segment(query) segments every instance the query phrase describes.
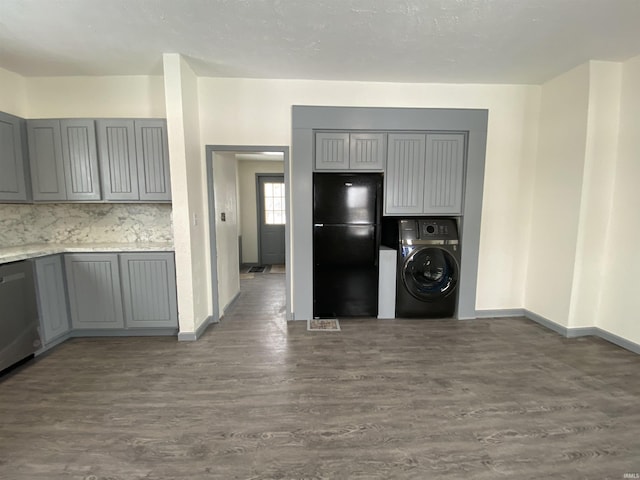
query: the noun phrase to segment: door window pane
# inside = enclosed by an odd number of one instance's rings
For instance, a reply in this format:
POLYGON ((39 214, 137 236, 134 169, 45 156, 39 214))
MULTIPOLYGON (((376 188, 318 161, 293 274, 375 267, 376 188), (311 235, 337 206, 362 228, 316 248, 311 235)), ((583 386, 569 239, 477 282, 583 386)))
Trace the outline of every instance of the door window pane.
POLYGON ((284 192, 284 183, 264 183, 264 213, 265 223, 268 225, 284 225, 286 222, 284 192))

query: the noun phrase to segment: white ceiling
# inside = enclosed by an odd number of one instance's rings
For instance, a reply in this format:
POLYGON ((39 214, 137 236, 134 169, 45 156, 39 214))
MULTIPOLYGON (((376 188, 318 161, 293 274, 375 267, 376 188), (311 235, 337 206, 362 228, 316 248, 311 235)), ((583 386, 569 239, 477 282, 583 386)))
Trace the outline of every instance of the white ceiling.
POLYGON ((590 59, 621 61, 640 54, 640 0, 0 0, 0 66, 25 76, 162 74, 162 52, 183 53, 199 76, 461 83, 541 83, 590 59))

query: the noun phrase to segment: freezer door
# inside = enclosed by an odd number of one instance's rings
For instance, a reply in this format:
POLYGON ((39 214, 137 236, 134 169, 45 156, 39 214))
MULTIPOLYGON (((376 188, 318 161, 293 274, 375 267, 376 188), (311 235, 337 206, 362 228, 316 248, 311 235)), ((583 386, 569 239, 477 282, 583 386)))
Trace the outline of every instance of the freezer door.
POLYGON ((313 315, 319 318, 342 317, 376 317, 378 313, 378 270, 374 267, 354 267, 325 269, 318 266, 314 272, 314 292, 313 315))
POLYGON ((338 266, 359 265, 376 265, 377 257, 376 227, 372 225, 335 225, 315 224, 314 229, 314 264, 322 266, 334 265, 338 266))
POLYGON ((381 189, 381 174, 354 174, 314 173, 314 223, 335 224, 374 224, 378 222, 379 206, 379 193, 381 189))

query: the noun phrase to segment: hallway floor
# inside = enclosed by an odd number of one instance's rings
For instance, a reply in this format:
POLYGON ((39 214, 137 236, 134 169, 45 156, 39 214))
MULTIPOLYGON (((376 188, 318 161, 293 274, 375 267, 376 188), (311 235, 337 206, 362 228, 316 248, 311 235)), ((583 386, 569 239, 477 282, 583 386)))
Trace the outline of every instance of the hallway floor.
POLYGON ((221 323, 210 328, 198 342, 177 342, 175 338, 73 338, 0 382, 0 478, 13 480, 216 479, 556 479, 622 479, 625 473, 640 473, 640 357, 597 338, 565 339, 523 318, 468 321, 373 320, 341 320, 341 332, 307 332, 305 322, 284 322, 284 275, 268 274, 242 280, 242 294, 221 323))

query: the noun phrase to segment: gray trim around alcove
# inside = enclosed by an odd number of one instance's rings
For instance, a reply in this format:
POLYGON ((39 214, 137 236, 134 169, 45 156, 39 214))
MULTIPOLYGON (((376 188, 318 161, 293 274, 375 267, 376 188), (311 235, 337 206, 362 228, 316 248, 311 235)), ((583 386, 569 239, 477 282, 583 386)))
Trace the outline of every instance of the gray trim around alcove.
POLYGON ((475 318, 479 247, 488 118, 488 109, 393 108, 359 107, 292 106, 292 151, 291 170, 292 228, 291 237, 293 241, 291 268, 293 295, 293 319, 303 320, 312 318, 313 306, 312 279, 312 211, 313 131, 317 129, 346 130, 413 131, 459 131, 468 132, 468 144, 465 191, 461 224, 462 253, 461 258, 461 275, 457 315, 459 319, 475 318))

